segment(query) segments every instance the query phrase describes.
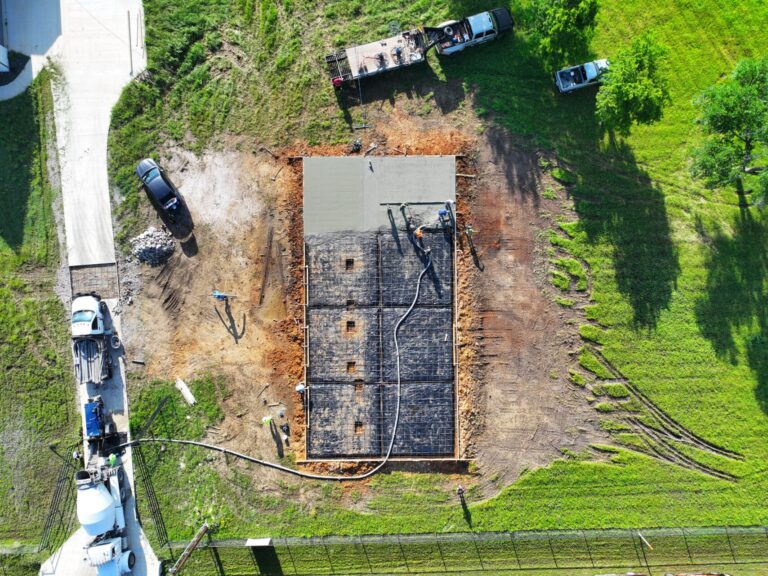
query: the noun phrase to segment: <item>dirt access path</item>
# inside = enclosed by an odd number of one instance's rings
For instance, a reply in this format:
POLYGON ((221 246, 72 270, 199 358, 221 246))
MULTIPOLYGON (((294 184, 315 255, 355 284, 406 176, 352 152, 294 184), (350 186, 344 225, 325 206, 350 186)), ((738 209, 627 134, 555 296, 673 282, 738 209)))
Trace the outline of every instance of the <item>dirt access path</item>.
MULTIPOLYGON (((474 327, 479 349, 476 366, 481 384, 477 389, 476 403, 480 430, 472 446, 481 469, 503 486, 515 480, 523 470, 546 465, 565 450, 580 451, 605 436, 599 432, 597 415, 585 400, 584 393, 567 381, 568 366, 572 364, 582 345, 574 313, 554 303, 554 291, 547 278, 549 267, 545 253, 549 241, 541 232, 550 228, 552 215, 563 212, 563 199, 544 199, 539 192, 552 183, 541 171, 536 153, 515 142, 505 130, 487 129, 478 145, 476 166, 478 174, 472 208, 474 239, 482 268, 475 276, 478 322, 474 327)), ((486 494, 494 487, 484 484, 486 494)))

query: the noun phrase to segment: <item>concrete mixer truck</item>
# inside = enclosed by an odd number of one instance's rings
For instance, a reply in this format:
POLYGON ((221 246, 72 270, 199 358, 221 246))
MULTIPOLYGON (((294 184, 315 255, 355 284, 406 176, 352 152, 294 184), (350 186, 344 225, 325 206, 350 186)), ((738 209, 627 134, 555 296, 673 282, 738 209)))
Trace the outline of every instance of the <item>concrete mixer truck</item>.
POLYGON ((118 576, 130 574, 135 563, 135 555, 129 548, 127 536, 123 503, 126 496, 126 486, 125 473, 117 458, 112 456, 113 461, 109 465, 106 459, 100 457, 98 466, 88 470, 77 471, 75 478, 77 489, 77 517, 84 531, 93 538, 85 548, 85 552, 88 563, 97 570, 98 576, 118 576))

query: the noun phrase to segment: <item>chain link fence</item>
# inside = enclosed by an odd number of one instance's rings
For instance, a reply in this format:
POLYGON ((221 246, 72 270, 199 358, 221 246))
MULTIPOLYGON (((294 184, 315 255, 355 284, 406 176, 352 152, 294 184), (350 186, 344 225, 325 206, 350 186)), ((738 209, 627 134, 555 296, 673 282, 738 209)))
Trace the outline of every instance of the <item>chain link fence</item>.
MULTIPOLYGON (((768 530, 764 527, 713 527, 709 528, 666 528, 639 530, 605 530, 461 533, 299 538, 272 538, 273 548, 250 547, 247 540, 209 540, 194 553, 185 570, 188 574, 244 575, 249 574, 305 575, 316 574, 403 574, 561 570, 564 574, 581 569, 594 569, 597 573, 606 569, 640 569, 649 574, 660 574, 654 567, 717 566, 768 563, 768 530)), ((171 544, 175 556, 186 543, 171 544)))

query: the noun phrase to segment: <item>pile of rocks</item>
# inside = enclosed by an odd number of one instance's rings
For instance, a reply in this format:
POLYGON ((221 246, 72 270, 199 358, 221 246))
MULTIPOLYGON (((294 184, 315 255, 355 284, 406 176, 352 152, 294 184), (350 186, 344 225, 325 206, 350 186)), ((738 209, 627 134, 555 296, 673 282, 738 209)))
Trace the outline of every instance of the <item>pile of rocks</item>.
POLYGON ((138 236, 130 240, 132 250, 132 254, 142 262, 148 263, 152 266, 156 266, 165 262, 175 249, 175 243, 173 237, 166 232, 151 227, 138 236))

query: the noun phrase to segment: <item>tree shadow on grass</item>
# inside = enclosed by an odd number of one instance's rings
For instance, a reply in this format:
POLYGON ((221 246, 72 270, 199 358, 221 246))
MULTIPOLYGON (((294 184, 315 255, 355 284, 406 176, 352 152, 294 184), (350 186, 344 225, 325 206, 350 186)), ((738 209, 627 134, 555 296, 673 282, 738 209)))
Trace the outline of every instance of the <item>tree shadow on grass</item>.
POLYGON ((513 192, 538 204, 538 174, 540 169, 530 149, 541 148, 554 151, 560 163, 572 173, 572 183, 567 185, 582 227, 591 243, 606 243, 611 246, 618 289, 632 307, 634 325, 644 328, 654 328, 663 309, 667 308, 679 274, 677 253, 672 242, 663 194, 637 162, 630 148, 625 142, 606 137, 594 117, 594 90, 585 90, 569 95, 558 95, 553 88, 552 79, 528 39, 517 35, 510 35, 486 46, 474 48, 454 58, 440 60, 447 79, 460 79, 468 83, 473 91, 475 110, 491 122, 486 138, 513 192))
POLYGON ((30 203, 33 192, 37 193, 44 184, 41 180, 40 171, 45 169, 44 165, 35 165, 43 161, 38 154, 41 145, 37 123, 38 110, 34 98, 33 90, 29 89, 14 99, 0 103, 0 165, 3 175, 0 181, 0 237, 15 253, 19 252, 25 240, 25 222, 30 218, 44 218, 45 211, 38 213, 43 207, 34 206, 35 210, 30 213, 30 203))
MULTIPOLYGON (((627 299, 633 310, 633 322, 636 327, 654 329, 662 310, 668 307, 679 273, 677 253, 672 242, 663 194, 637 162, 630 148, 625 142, 606 137, 595 119, 595 90, 586 89, 564 96, 555 91, 552 77, 539 57, 531 40, 515 31, 493 42, 470 48, 451 57, 430 56, 430 61, 441 68, 445 81, 429 63, 364 80, 363 85, 363 102, 394 101, 396 94, 406 94, 408 98, 432 95, 443 114, 457 109, 469 94, 476 113, 486 123, 486 140, 491 148, 491 156, 513 192, 537 206, 540 171, 534 149, 554 151, 560 163, 573 173, 573 183, 568 186, 581 224, 590 242, 610 244, 618 291, 627 299)), ((458 17, 495 7, 488 2, 467 0, 453 3, 451 10, 458 17)), ((585 46, 584 59, 592 58, 585 46)), ((480 173, 489 168, 480 166, 480 173)))
POLYGON ((668 307, 680 270, 677 251, 672 241, 663 194, 646 172, 639 167, 629 147, 622 143, 614 143, 594 155, 595 165, 581 164, 578 173, 581 181, 572 190, 576 210, 581 224, 591 242, 607 241, 612 248, 612 258, 615 269, 615 278, 619 292, 626 297, 633 310, 633 321, 636 327, 651 329, 655 327, 662 310, 668 307))
POLYGON ((741 208, 729 231, 717 226, 713 233, 708 232, 700 219, 695 223, 699 235, 711 246, 706 263, 707 270, 706 295, 696 304, 696 317, 701 332, 712 344, 718 356, 734 364, 738 361, 739 352, 743 344, 746 350, 747 360, 758 381, 757 398, 764 411, 768 412, 768 251, 768 228, 763 214, 751 212, 749 208, 741 208))

